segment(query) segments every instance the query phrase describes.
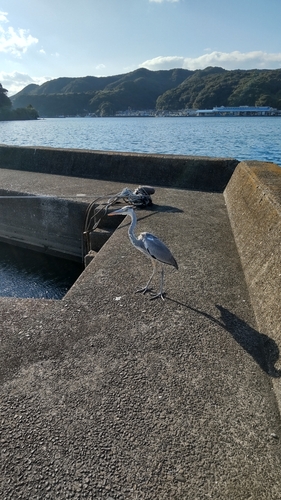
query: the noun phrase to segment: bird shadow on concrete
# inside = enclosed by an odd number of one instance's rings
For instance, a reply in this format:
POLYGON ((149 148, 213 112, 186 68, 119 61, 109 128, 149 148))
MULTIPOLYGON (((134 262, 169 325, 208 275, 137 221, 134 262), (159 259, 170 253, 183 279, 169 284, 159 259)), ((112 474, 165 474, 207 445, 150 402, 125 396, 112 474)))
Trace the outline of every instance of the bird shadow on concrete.
POLYGON ((146 210, 153 212, 157 212, 176 213, 182 213, 185 211, 183 210, 173 206, 166 205, 162 205, 154 204, 154 202, 151 206, 145 207, 145 211, 146 210))
POLYGON ((143 209, 136 210, 136 213, 138 222, 144 220, 160 213, 184 213, 184 211, 183 210, 176 207, 165 205, 157 205, 153 204, 153 205, 147 207, 143 207, 146 212, 144 215, 142 212, 143 209))
POLYGON ((279 348, 275 341, 266 335, 261 333, 249 325, 243 320, 222 306, 216 305, 217 309, 220 311, 221 317, 225 330, 229 332, 237 343, 247 352, 248 352, 264 371, 273 378, 281 378, 281 371, 275 368, 275 364, 279 358, 279 348))
POLYGON ((200 314, 207 318, 214 323, 224 328, 227 332, 231 334, 234 340, 251 356, 264 372, 266 372, 270 377, 277 378, 281 378, 281 370, 276 369, 275 365, 279 358, 279 348, 275 341, 266 335, 251 327, 250 325, 233 313, 231 313, 228 309, 216 304, 216 306, 221 315, 220 320, 205 312, 174 300, 167 297, 167 300, 175 302, 186 307, 191 310, 200 314))
MULTIPOLYGON (((152 204, 154 205, 144 207, 139 209, 136 209, 135 212, 137 216, 137 220, 138 222, 146 219, 151 217, 155 215, 159 212, 166 213, 184 213, 184 210, 180 209, 176 207, 165 205, 158 205, 152 204), (147 211, 145 212, 147 213, 143 214, 143 210, 147 211)), ((129 221, 124 227, 128 226, 132 223, 129 221)), ((122 216, 124 220, 125 217, 122 215, 120 215, 120 219, 122 216)))

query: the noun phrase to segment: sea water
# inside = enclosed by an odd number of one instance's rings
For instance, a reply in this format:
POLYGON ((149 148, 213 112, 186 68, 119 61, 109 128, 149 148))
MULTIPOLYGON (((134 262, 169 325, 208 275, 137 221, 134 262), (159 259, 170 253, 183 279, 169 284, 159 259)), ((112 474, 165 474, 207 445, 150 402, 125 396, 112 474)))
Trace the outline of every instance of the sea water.
POLYGON ((78 263, 18 247, 3 243, 0 243, 0 297, 36 298, 47 299, 61 299, 77 279, 83 270, 82 262, 78 263))
POLYGON ((60 148, 68 148, 112 151, 187 155, 235 158, 240 161, 245 160, 257 160, 274 162, 281 166, 281 117, 195 117, 109 118, 78 118, 54 118, 31 121, 0 122, 0 144, 27 146, 42 146, 60 148))

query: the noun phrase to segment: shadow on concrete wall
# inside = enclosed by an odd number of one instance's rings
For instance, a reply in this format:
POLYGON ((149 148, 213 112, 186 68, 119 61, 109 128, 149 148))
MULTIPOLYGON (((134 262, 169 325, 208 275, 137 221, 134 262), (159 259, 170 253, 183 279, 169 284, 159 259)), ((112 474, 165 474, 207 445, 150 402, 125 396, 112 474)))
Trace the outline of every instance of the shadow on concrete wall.
POLYGON ((279 349, 275 341, 266 335, 259 332, 250 326, 245 322, 227 309, 219 305, 216 305, 221 314, 221 319, 223 323, 217 322, 223 326, 227 332, 228 331, 240 346, 253 357, 253 358, 266 373, 272 377, 277 378, 281 377, 281 371, 275 368, 275 364, 279 358, 279 349))
POLYGON ((177 303, 205 317, 211 321, 225 329, 234 339, 255 361, 263 371, 273 378, 281 378, 281 370, 276 369, 275 365, 279 358, 279 348, 275 341, 266 335, 261 333, 252 327, 243 320, 222 306, 216 305, 221 315, 221 322, 211 315, 205 312, 174 300, 168 297, 166 299, 177 303))

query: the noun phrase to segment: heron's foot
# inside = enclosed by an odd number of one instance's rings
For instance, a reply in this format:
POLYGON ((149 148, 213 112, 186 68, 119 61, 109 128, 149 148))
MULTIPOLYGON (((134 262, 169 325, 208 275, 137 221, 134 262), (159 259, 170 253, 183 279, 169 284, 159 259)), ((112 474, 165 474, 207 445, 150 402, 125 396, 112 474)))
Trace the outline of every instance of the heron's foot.
POLYGON ((154 295, 153 294, 150 298, 150 300, 155 300, 153 299, 161 298, 164 302, 165 293, 163 292, 159 292, 158 294, 154 295))
POLYGON ((152 290, 152 289, 146 286, 147 287, 144 287, 140 289, 136 290, 135 294, 136 293, 141 293, 145 294, 147 292, 152 290))

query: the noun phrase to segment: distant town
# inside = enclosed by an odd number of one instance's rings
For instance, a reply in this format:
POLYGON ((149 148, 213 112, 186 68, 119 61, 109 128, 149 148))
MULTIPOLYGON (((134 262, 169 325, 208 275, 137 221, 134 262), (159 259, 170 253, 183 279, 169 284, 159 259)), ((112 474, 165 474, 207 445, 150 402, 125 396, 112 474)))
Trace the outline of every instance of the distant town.
POLYGON ((170 111, 166 110, 135 110, 129 109, 125 111, 119 111, 114 115, 117 117, 159 117, 163 116, 168 117, 185 117, 208 116, 281 116, 281 110, 268 106, 257 107, 251 106, 227 107, 221 106, 219 107, 214 107, 211 109, 186 109, 170 111))

